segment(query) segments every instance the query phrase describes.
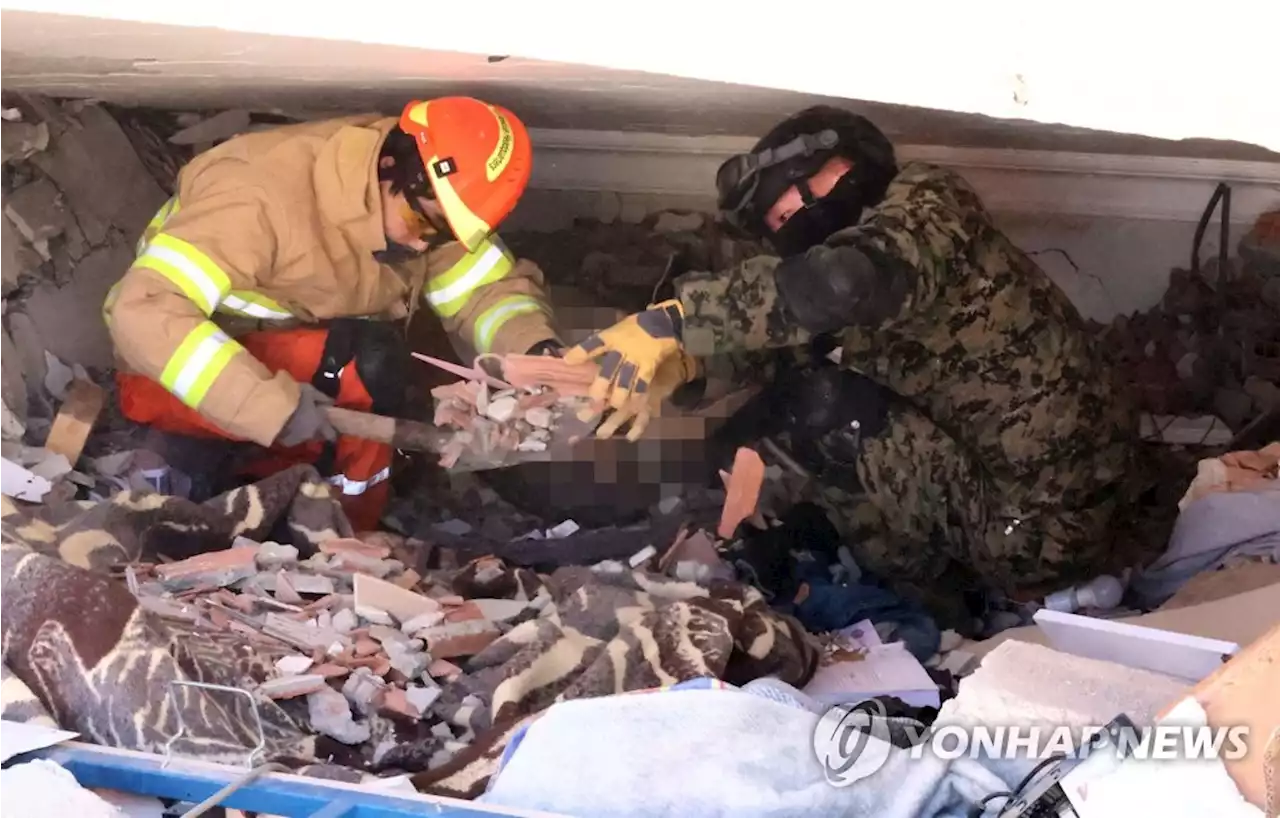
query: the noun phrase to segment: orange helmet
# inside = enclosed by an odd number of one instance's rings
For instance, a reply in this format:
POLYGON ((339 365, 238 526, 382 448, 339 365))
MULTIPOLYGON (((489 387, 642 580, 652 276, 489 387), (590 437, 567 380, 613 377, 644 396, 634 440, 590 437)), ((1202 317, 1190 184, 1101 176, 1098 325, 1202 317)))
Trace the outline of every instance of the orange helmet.
POLYGON ((414 137, 437 199, 455 236, 469 251, 473 251, 513 209, 527 184, 531 173, 532 151, 528 134, 522 122, 508 110, 470 97, 447 97, 426 101, 411 101, 403 110, 399 125, 402 130, 414 137))

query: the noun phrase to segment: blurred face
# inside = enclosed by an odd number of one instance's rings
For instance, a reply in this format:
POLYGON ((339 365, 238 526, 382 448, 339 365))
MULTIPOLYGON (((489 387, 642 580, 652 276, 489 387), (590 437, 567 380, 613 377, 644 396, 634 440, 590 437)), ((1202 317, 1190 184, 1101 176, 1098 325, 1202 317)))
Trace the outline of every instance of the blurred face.
POLYGON ((451 235, 443 213, 437 201, 419 197, 411 203, 402 192, 392 194, 390 181, 381 181, 383 227, 388 241, 424 253, 437 237, 451 235))
MULTIPOLYGON (((838 156, 829 160, 813 175, 809 177, 808 184, 813 195, 819 199, 829 194, 836 184, 853 166, 852 160, 838 156)), ((798 189, 793 185, 785 190, 765 215, 764 222, 770 232, 775 232, 797 212, 804 208, 804 202, 798 189)))

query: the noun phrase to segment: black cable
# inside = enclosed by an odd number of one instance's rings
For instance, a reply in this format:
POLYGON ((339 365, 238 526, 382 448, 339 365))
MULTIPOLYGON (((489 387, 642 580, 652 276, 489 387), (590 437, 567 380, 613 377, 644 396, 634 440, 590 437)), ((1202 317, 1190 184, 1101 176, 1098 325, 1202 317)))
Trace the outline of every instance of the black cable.
POLYGON ((989 794, 969 808, 968 818, 978 818, 986 812, 987 805, 993 798, 1002 797, 1006 798, 1006 803, 1001 810, 1002 815, 1009 803, 1016 799, 1035 778, 1041 772, 1052 763, 1064 760, 1064 755, 1056 754, 1040 761, 1023 777, 1012 791, 1000 791, 989 794))
POLYGON ((1222 201, 1219 256, 1220 263, 1219 276, 1226 275, 1225 266, 1229 254, 1230 206, 1231 188, 1225 183, 1218 183, 1208 203, 1197 224, 1194 234, 1191 261, 1191 271, 1198 276, 1200 272, 1200 249, 1209 222, 1220 200, 1222 201))
POLYGON ((987 805, 993 798, 1002 797, 1007 801, 1015 796, 1012 791, 1001 791, 989 794, 971 807, 968 812, 967 818, 979 818, 986 811, 987 805))

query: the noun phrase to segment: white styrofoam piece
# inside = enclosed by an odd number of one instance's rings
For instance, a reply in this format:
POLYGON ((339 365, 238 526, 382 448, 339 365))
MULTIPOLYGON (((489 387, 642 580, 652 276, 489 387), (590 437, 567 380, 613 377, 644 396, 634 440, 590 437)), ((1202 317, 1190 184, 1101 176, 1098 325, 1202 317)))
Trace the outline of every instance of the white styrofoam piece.
POLYGON ((32 502, 39 502, 52 488, 52 483, 48 480, 35 474, 28 469, 4 457, 0 474, 0 490, 5 495, 32 502))
POLYGON ((1185 635, 1163 630, 1096 618, 1041 609, 1033 618, 1055 648, 1074 655, 1114 662, 1125 666, 1153 671, 1194 683, 1206 677, 1221 665, 1225 658, 1235 654, 1240 649, 1236 643, 1185 635))
POLYGON ((1077 656, 1037 644, 1009 640, 986 655, 977 669, 960 681, 958 695, 942 704, 937 723, 1084 728, 1105 725, 1119 714, 1125 714, 1136 724, 1149 724, 1162 709, 1185 695, 1189 685, 1180 679, 1111 662, 1077 656))
POLYGON ((5 719, 0 724, 0 762, 5 762, 17 755, 52 746, 76 737, 78 733, 58 729, 35 723, 13 721, 5 719))

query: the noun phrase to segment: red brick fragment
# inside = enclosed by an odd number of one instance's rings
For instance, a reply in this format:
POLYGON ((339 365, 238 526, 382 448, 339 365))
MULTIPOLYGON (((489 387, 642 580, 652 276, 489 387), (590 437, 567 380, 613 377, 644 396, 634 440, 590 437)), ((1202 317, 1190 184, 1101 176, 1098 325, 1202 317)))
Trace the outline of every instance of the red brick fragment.
POLYGON ((319 550, 323 553, 331 555, 343 555, 348 554, 365 557, 376 560, 389 558, 391 551, 390 546, 384 543, 376 542, 367 542, 352 538, 339 538, 320 543, 319 550))

